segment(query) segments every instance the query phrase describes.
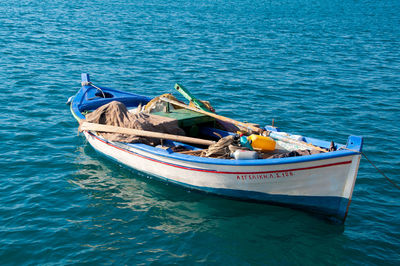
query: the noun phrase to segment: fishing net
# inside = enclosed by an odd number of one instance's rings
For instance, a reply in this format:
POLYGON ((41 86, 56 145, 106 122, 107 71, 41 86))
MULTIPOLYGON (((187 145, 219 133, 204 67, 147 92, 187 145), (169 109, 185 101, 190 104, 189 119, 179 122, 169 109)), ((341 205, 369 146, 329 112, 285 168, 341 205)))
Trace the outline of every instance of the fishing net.
MULTIPOLYGON (((124 104, 118 101, 114 101, 100 107, 93 112, 86 115, 86 122, 102 124, 115 126, 134 129, 157 132, 178 135, 185 135, 185 132, 178 125, 178 121, 174 119, 140 112, 140 113, 133 114, 129 112, 124 104)), ((139 142, 151 145, 158 145, 161 141, 155 138, 139 137, 138 136, 115 133, 100 133, 101 136, 111 141, 115 141, 131 143, 139 142)))
POLYGON ((238 149, 247 149, 247 148, 239 146, 238 139, 235 135, 230 135, 220 139, 217 143, 210 145, 207 150, 205 150, 201 156, 204 157, 228 158, 230 158, 231 153, 238 149))
POLYGON ((160 112, 165 110, 167 104, 168 106, 169 104, 169 108, 174 109, 182 109, 182 107, 177 106, 173 105, 161 100, 161 98, 168 98, 166 99, 177 101, 183 104, 183 103, 179 101, 171 94, 169 93, 165 93, 167 94, 163 94, 154 98, 145 105, 144 109, 146 113, 160 112))

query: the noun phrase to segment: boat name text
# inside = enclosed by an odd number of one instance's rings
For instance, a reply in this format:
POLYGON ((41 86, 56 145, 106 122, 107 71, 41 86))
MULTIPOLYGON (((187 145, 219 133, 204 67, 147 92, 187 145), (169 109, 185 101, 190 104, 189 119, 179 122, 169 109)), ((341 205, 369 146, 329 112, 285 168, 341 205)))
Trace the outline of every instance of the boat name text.
POLYGON ((268 173, 266 174, 253 174, 237 175, 237 180, 254 180, 267 179, 282 178, 287 177, 294 176, 294 173, 290 171, 285 171, 287 172, 268 173))

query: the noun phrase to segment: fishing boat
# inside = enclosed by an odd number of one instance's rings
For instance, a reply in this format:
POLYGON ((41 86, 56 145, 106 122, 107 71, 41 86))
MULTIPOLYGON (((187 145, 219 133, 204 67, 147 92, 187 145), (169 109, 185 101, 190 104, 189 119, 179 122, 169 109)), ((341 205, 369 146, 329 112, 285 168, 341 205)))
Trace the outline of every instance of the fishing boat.
MULTIPOLYGON (((95 129, 88 127, 82 130, 85 137, 95 150, 120 164, 164 181, 192 189, 240 200, 260 202, 305 210, 344 223, 349 209, 360 161, 363 137, 355 136, 349 136, 347 144, 343 145, 308 137, 298 137, 286 132, 281 132, 278 128, 271 126, 266 126, 259 129, 269 133, 272 138, 284 144, 312 147, 325 151, 317 154, 282 158, 252 159, 228 159, 200 157, 195 155, 195 151, 204 149, 204 145, 197 145, 185 140, 181 141, 166 138, 162 144, 168 148, 140 143, 129 143, 118 141, 111 141, 99 134, 103 129, 99 128, 95 129), (186 152, 174 151, 171 147, 185 147, 186 152)), ((121 102, 129 109, 134 109, 149 103, 153 98, 132 93, 95 85, 90 80, 88 74, 82 74, 82 86, 78 92, 68 100, 72 114, 78 122, 84 121, 85 115, 113 101, 121 102)), ((207 120, 214 113, 199 110, 193 107, 186 107, 192 114, 197 113, 201 116, 184 120, 197 121, 195 125, 197 132, 201 132, 202 139, 213 142, 220 137, 228 136, 234 133, 215 128, 213 123, 207 120)), ((251 124, 237 122, 239 126, 245 127, 251 124)), ((215 115, 218 119, 223 120, 222 116, 215 115)), ((227 118, 228 122, 235 121, 227 118)))

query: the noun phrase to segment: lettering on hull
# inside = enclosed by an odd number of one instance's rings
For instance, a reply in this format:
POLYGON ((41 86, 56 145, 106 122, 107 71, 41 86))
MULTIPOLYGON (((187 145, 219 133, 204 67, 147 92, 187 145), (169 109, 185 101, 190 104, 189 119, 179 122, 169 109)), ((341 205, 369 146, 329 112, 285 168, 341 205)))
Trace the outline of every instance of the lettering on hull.
POLYGON ((270 173, 264 174, 251 174, 237 175, 237 180, 255 180, 270 179, 274 179, 290 177, 295 175, 294 173, 290 171, 287 171, 285 172, 270 173))

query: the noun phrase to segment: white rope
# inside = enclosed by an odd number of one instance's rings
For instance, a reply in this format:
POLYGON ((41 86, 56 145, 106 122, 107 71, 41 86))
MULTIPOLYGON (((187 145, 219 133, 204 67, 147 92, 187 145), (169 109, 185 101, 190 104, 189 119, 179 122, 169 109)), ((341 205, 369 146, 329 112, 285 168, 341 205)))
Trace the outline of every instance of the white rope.
POLYGON ((96 86, 91 82, 82 82, 81 85, 84 86, 91 86, 95 88, 101 92, 104 99, 105 98, 106 98, 105 94, 102 89, 96 86))

